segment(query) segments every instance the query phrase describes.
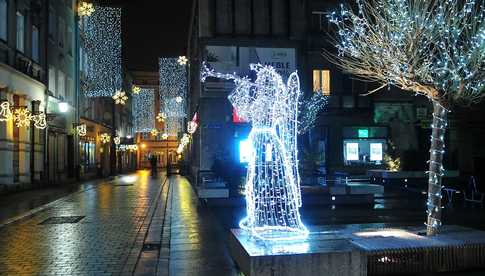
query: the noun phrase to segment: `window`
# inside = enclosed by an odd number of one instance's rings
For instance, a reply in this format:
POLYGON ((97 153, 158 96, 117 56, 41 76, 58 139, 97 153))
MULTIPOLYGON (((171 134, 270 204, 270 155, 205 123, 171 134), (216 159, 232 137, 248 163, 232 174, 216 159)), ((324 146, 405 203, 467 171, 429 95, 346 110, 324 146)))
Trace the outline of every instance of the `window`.
POLYGON ((74 90, 73 83, 73 79, 71 77, 67 77, 67 81, 66 94, 66 99, 69 103, 70 102, 72 101, 73 91, 74 90))
POLYGON ((65 75, 62 71, 58 70, 58 76, 57 74, 58 79, 57 88, 57 96, 64 98, 65 96, 65 75))
POLYGON ((320 92, 324 94, 325 95, 329 95, 331 94, 330 87, 330 70, 313 70, 313 91, 316 92, 320 92))
POLYGON ((17 30, 16 35, 17 33, 16 44, 17 50, 23 53, 24 51, 24 38, 25 32, 24 20, 24 16, 21 12, 17 11, 16 16, 16 24, 17 30))
POLYGON ((72 49, 73 31, 71 26, 68 26, 67 31, 66 44, 66 48, 69 55, 72 56, 73 51, 72 49))
POLYGON ((79 70, 80 72, 84 72, 83 55, 84 51, 82 46, 80 46, 79 49, 79 70))
POLYGON ((63 48, 65 45, 65 37, 66 27, 65 22, 63 18, 59 17, 58 22, 58 42, 60 47, 63 48))
POLYGON ((328 12, 316 11, 312 11, 312 18, 311 16, 312 24, 312 30, 315 32, 328 32, 329 26, 329 22, 327 18, 328 12))
POLYGON ((32 27, 32 59, 37 62, 39 62, 39 30, 35 25, 33 26, 32 27))
POLYGON ((48 72, 48 76, 49 80, 48 85, 49 90, 54 96, 56 92, 56 71, 54 67, 53 66, 49 66, 48 72))
POLYGON ((7 7, 7 1, 5 0, 0 0, 0 39, 4 40, 5 42, 7 39, 7 26, 8 22, 7 13, 8 8, 7 7))
POLYGON ((55 11, 51 6, 49 13, 48 31, 49 35, 50 38, 55 39, 56 35, 56 16, 55 11))

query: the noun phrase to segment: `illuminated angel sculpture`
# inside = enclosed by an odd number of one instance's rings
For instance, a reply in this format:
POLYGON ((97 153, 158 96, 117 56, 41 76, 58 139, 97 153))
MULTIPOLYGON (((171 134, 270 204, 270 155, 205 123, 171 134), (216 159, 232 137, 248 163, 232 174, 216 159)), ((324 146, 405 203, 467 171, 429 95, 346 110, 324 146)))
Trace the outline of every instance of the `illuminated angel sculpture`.
POLYGON ((300 219, 299 207, 301 207, 300 180, 297 165, 297 132, 298 98, 300 93, 298 76, 296 72, 292 73, 289 77, 286 85, 273 67, 256 64, 251 64, 250 69, 256 73, 256 79, 253 83, 248 77, 239 77, 235 74, 225 74, 217 73, 204 65, 202 71, 201 80, 205 81, 206 77, 213 77, 231 80, 235 83, 235 89, 229 96, 229 100, 237 111, 238 116, 253 125, 248 138, 252 147, 249 159, 246 182, 246 202, 247 216, 240 223, 241 228, 251 231, 252 235, 264 240, 273 240, 303 238, 308 235, 308 231, 300 219))

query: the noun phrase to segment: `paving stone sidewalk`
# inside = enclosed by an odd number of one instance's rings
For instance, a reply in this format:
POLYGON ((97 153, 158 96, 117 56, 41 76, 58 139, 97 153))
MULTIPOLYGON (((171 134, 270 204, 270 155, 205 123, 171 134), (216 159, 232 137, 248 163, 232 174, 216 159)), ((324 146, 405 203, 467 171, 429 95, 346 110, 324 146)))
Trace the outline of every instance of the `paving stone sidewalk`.
MULTIPOLYGON (((95 187, 69 195, 51 204, 46 208, 25 218, 0 228, 0 275, 110 275, 131 274, 140 259, 140 251, 148 235, 149 228, 157 210, 168 190, 167 185, 162 185, 164 177, 150 178, 148 171, 142 171, 135 174, 120 177, 112 181, 100 183, 95 187)), ((158 218, 163 217, 163 212, 158 210, 158 218)))

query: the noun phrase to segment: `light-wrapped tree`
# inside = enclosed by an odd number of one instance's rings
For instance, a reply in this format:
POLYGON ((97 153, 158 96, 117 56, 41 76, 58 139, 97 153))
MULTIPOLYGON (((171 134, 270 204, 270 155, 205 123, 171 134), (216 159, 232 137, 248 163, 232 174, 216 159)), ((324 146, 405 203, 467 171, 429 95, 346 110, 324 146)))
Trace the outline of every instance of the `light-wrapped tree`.
POLYGON ((433 113, 429 168, 427 214, 427 234, 432 235, 438 232, 441 225, 441 180, 444 173, 442 162, 444 152, 444 139, 447 123, 447 113, 454 104, 470 104, 475 103, 485 96, 485 8, 483 0, 366 0, 356 0, 355 10, 342 6, 339 12, 332 13, 328 18, 336 27, 336 36, 331 40, 339 54, 327 51, 323 53, 328 59, 359 79, 378 83, 380 87, 367 93, 371 94, 388 86, 394 86, 410 93, 423 95, 429 98, 433 105, 433 113))

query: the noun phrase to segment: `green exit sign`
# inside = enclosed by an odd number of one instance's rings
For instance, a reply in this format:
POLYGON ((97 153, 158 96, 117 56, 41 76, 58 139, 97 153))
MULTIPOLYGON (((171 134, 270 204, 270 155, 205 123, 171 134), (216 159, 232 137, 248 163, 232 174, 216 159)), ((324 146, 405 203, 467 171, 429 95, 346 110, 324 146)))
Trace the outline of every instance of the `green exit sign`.
POLYGON ((358 129, 358 137, 361 138, 368 138, 369 136, 369 130, 367 129, 358 129))

